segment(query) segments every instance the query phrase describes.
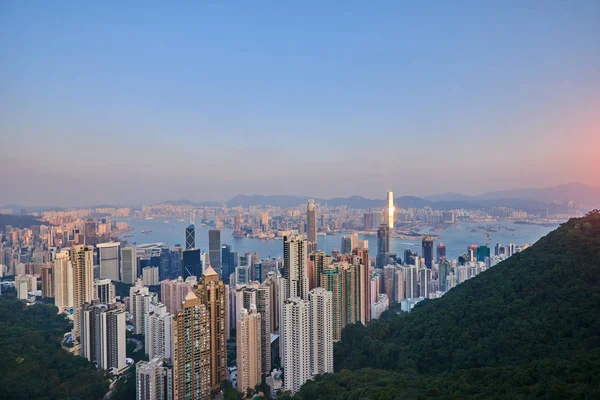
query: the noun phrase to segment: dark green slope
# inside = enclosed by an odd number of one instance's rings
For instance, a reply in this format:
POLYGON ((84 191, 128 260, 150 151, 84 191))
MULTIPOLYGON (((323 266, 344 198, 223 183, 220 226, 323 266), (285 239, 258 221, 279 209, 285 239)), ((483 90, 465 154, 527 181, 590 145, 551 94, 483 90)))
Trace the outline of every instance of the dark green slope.
POLYGON ((600 214, 596 212, 580 219, 573 219, 539 241, 533 246, 450 291, 440 300, 422 302, 410 313, 374 322, 367 327, 356 325, 344 329, 342 340, 335 348, 335 366, 342 373, 320 378, 304 386, 297 397, 302 399, 317 398, 363 399, 448 397, 463 398, 518 398, 539 397, 600 398, 600 214))

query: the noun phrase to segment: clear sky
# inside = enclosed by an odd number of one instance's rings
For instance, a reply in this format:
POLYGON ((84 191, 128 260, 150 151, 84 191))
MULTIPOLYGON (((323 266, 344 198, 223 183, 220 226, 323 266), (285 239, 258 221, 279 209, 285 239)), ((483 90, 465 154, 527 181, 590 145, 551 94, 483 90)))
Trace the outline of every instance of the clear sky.
POLYGON ((546 186, 577 181, 600 186, 600 1, 555 0, 437 1, 286 1, 190 2, 115 1, 92 2, 4 1, 0 3, 0 203, 74 205, 106 203, 149 203, 168 199, 225 200, 236 194, 299 194, 323 197, 355 195, 383 198, 390 188, 398 195, 422 195, 450 191, 472 194, 499 189, 546 186))

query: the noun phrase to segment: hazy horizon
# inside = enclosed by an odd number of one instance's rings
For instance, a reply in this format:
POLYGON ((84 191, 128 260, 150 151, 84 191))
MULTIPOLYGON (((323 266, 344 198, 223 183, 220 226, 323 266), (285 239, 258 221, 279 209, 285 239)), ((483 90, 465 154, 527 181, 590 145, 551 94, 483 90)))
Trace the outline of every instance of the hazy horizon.
POLYGON ((142 7, 124 5, 4 1, 0 6, 0 187, 0 204, 71 206, 102 204, 149 204, 167 200, 224 201, 238 194, 290 194, 325 198, 355 196, 382 199, 386 191, 419 197, 448 192, 473 195, 491 191, 547 187, 574 182, 600 187, 600 1, 541 1, 484 3, 471 1, 407 4, 386 1, 376 4, 346 3, 343 8, 331 3, 271 4, 258 8, 256 4, 163 4, 151 2, 142 7))

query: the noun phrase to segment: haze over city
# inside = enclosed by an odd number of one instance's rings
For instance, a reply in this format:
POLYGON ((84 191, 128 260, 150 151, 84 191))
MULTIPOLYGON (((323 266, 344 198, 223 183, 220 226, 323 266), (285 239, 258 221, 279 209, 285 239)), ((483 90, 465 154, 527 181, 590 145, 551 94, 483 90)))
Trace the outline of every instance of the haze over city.
POLYGON ((397 194, 422 196, 451 191, 471 195, 493 190, 551 186, 574 181, 599 187, 600 110, 600 2, 516 1, 489 4, 467 1, 409 4, 389 1, 371 5, 357 3, 335 4, 203 4, 174 6, 152 2, 139 5, 80 4, 76 2, 4 2, 0 7, 0 128, 2 143, 0 150, 0 204, 42 205, 137 204, 184 198, 195 201, 226 200, 237 194, 284 194, 328 197, 358 195, 374 198, 391 189, 397 194))

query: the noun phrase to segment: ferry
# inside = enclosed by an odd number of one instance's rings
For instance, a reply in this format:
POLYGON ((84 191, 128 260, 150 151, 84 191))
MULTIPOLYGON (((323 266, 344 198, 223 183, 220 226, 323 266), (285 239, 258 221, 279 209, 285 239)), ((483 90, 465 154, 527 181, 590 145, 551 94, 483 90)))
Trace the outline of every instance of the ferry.
POLYGON ((150 229, 142 229, 141 232, 147 234, 151 233, 152 232, 154 231, 150 229))

